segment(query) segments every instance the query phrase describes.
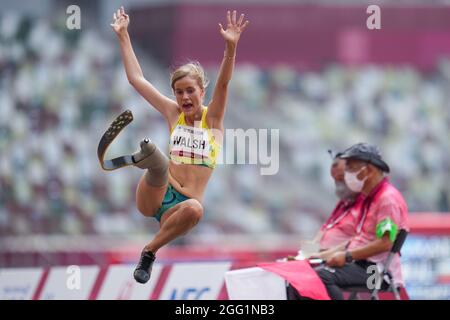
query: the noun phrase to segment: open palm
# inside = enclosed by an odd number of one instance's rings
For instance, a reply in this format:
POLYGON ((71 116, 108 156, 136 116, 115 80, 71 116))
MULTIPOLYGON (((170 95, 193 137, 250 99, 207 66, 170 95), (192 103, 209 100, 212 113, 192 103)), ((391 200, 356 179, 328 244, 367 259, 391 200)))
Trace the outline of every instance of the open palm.
POLYGON ((243 22, 244 18, 244 14, 241 14, 239 19, 240 20, 236 21, 236 11, 234 10, 232 14, 232 16, 229 10, 227 13, 227 27, 225 31, 220 23, 219 24, 221 34, 225 40, 227 42, 228 42, 236 44, 238 41, 242 32, 243 32, 249 23, 248 19, 244 24, 243 22))
POLYGON ((126 31, 128 27, 130 21, 129 17, 125 12, 123 7, 122 7, 116 11, 113 15, 113 23, 110 24, 113 29, 118 35, 126 31))

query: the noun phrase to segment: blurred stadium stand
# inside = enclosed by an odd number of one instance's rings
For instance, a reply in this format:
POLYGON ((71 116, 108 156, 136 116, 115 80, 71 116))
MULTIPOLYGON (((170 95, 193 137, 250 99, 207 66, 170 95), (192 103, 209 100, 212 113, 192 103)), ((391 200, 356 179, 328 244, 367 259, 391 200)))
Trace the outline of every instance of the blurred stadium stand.
MULTIPOLYGON (((226 121, 226 128, 280 128, 280 173, 275 176, 260 176, 257 166, 223 165, 215 172, 205 198, 207 217, 197 232, 242 233, 276 232, 307 237, 309 230, 315 229, 333 206, 332 183, 328 173, 329 158, 326 152, 328 148, 339 150, 355 142, 364 140, 379 144, 392 168, 392 180, 405 194, 411 211, 449 211, 450 149, 448 88, 450 84, 450 63, 447 59, 437 60, 433 71, 421 72, 411 65, 381 65, 369 64, 350 66, 331 61, 317 71, 298 71, 288 65, 276 64, 262 68, 245 61, 237 66, 232 83, 226 121)), ((106 174, 100 170, 95 155, 97 141, 110 121, 120 110, 131 107, 137 119, 116 144, 113 153, 122 153, 134 151, 140 138, 148 135, 162 146, 168 145, 164 121, 133 90, 126 81, 115 38, 93 30, 68 31, 63 23, 5 12, 2 16, 1 53, 0 165, 1 201, 0 228, 2 235, 140 233, 153 227, 135 211, 134 190, 140 172, 133 168, 106 174)), ((164 93, 169 94, 167 66, 160 64, 144 51, 138 51, 144 72, 164 93)), ((209 76, 213 82, 218 67, 208 67, 209 76)), ((263 52, 254 52, 255 57, 265 57, 263 52)))
MULTIPOLYGON (((302 7, 286 0, 283 5, 246 3, 237 7, 247 12, 252 23, 238 50, 238 63, 232 81, 225 124, 226 128, 280 128, 280 172, 273 176, 261 176, 257 165, 220 165, 213 175, 205 195, 206 217, 191 234, 176 243, 196 245, 228 243, 245 250, 251 245, 268 250, 278 248, 295 249, 301 238, 312 236, 334 206, 333 184, 329 175, 330 158, 327 149, 340 150, 360 140, 378 144, 392 169, 391 179, 405 196, 411 212, 437 212, 446 216, 450 210, 450 11, 430 5, 441 1, 427 2, 428 7, 388 8, 383 16, 389 37, 365 31, 365 8, 360 1, 349 1, 349 6, 329 7, 322 0, 320 7, 309 4, 302 7), (273 9, 282 14, 294 10, 295 19, 284 19, 272 35, 264 33, 273 26, 268 17, 275 16, 273 9), (355 44, 366 48, 357 54, 345 49, 355 44), (395 17, 404 9, 409 16, 403 22, 395 17), (317 24, 310 29, 294 29, 313 21, 317 24), (335 20, 317 19, 322 13, 334 16, 335 20), (275 37, 281 31, 273 47, 265 36, 275 37), (346 30, 337 30, 336 25, 345 25, 346 30), (417 17, 417 9, 426 13, 417 17), (356 19, 356 12, 360 12, 361 21, 356 19), (283 43, 288 44, 289 50, 283 50, 283 43)), ((109 173, 101 171, 96 156, 97 141, 115 115, 129 107, 136 119, 112 147, 111 155, 133 152, 141 138, 149 136, 161 147, 168 146, 168 133, 162 117, 137 95, 126 80, 116 41, 109 29, 110 17, 118 1, 82 2, 83 25, 81 31, 69 31, 65 25, 65 2, 42 1, 41 9, 31 12, 17 4, 8 5, 0 14, 0 248, 7 253, 65 246, 86 253, 86 246, 97 252, 130 246, 134 250, 158 229, 156 222, 141 216, 135 208, 134 193, 141 172, 133 167, 109 173)), ((204 63, 212 83, 208 93, 210 97, 223 47, 216 26, 225 11, 224 5, 199 2, 192 6, 182 3, 144 5, 143 1, 121 1, 130 7, 132 24, 130 30, 144 74, 164 93, 170 95, 168 68, 191 57, 204 63), (203 19, 194 19, 201 11, 203 19)), ((103 261, 97 255, 77 262, 103 261)), ((2 256, 1 265, 18 265, 2 256)), ((19 259, 22 265, 40 264, 19 259)), ((264 258, 286 253, 282 250, 264 258)))

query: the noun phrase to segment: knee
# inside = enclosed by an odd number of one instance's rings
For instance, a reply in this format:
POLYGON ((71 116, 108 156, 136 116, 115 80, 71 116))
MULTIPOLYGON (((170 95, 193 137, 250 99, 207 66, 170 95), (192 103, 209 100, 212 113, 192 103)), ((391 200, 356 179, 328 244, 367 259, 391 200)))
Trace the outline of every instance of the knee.
POLYGON ((194 199, 190 199, 186 201, 185 206, 183 209, 183 216, 188 220, 193 223, 193 225, 197 224, 203 216, 203 208, 199 201, 198 201, 194 199))
POLYGON ((322 270, 317 271, 317 273, 320 278, 325 285, 334 283, 333 282, 333 275, 330 271, 325 269, 320 269, 322 270))

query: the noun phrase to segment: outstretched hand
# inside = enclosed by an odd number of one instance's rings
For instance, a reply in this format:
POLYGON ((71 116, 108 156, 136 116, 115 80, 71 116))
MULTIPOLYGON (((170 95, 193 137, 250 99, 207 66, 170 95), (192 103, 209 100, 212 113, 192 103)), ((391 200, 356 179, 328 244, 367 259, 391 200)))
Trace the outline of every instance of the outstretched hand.
POLYGON ((129 17, 125 12, 125 11, 122 5, 122 7, 116 11, 113 15, 113 23, 110 24, 114 31, 117 35, 120 35, 126 32, 130 21, 129 17))
POLYGON ((226 30, 224 30, 222 24, 219 23, 220 31, 221 34, 225 40, 225 41, 233 44, 237 44, 241 34, 245 29, 249 23, 247 19, 243 24, 244 18, 244 14, 241 14, 239 19, 240 20, 236 21, 236 10, 234 10, 232 14, 232 16, 229 10, 227 13, 227 26, 226 30))

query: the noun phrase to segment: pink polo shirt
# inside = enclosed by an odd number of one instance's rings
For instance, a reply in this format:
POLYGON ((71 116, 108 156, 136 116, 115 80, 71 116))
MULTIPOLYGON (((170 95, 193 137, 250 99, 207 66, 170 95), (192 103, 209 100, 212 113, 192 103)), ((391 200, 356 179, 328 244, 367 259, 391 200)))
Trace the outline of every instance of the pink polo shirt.
MULTIPOLYGON (((395 187, 390 184, 388 179, 384 178, 365 199, 362 204, 361 217, 356 228, 356 236, 349 242, 348 250, 364 246, 377 239, 376 234, 376 228, 377 224, 387 218, 390 218, 397 226, 399 232, 401 228, 409 231, 408 212, 407 206, 400 192, 395 187)), ((400 257, 397 253, 392 261, 389 269, 394 279, 394 283, 403 285, 403 279, 400 262, 400 257)), ((387 258, 389 252, 385 252, 371 257, 366 260, 376 263, 380 268, 387 258)))
POLYGON ((335 247, 350 240, 355 234, 356 227, 363 198, 360 194, 353 202, 343 200, 339 201, 326 223, 322 225, 321 230, 323 234, 320 241, 320 249, 327 249, 335 247))

